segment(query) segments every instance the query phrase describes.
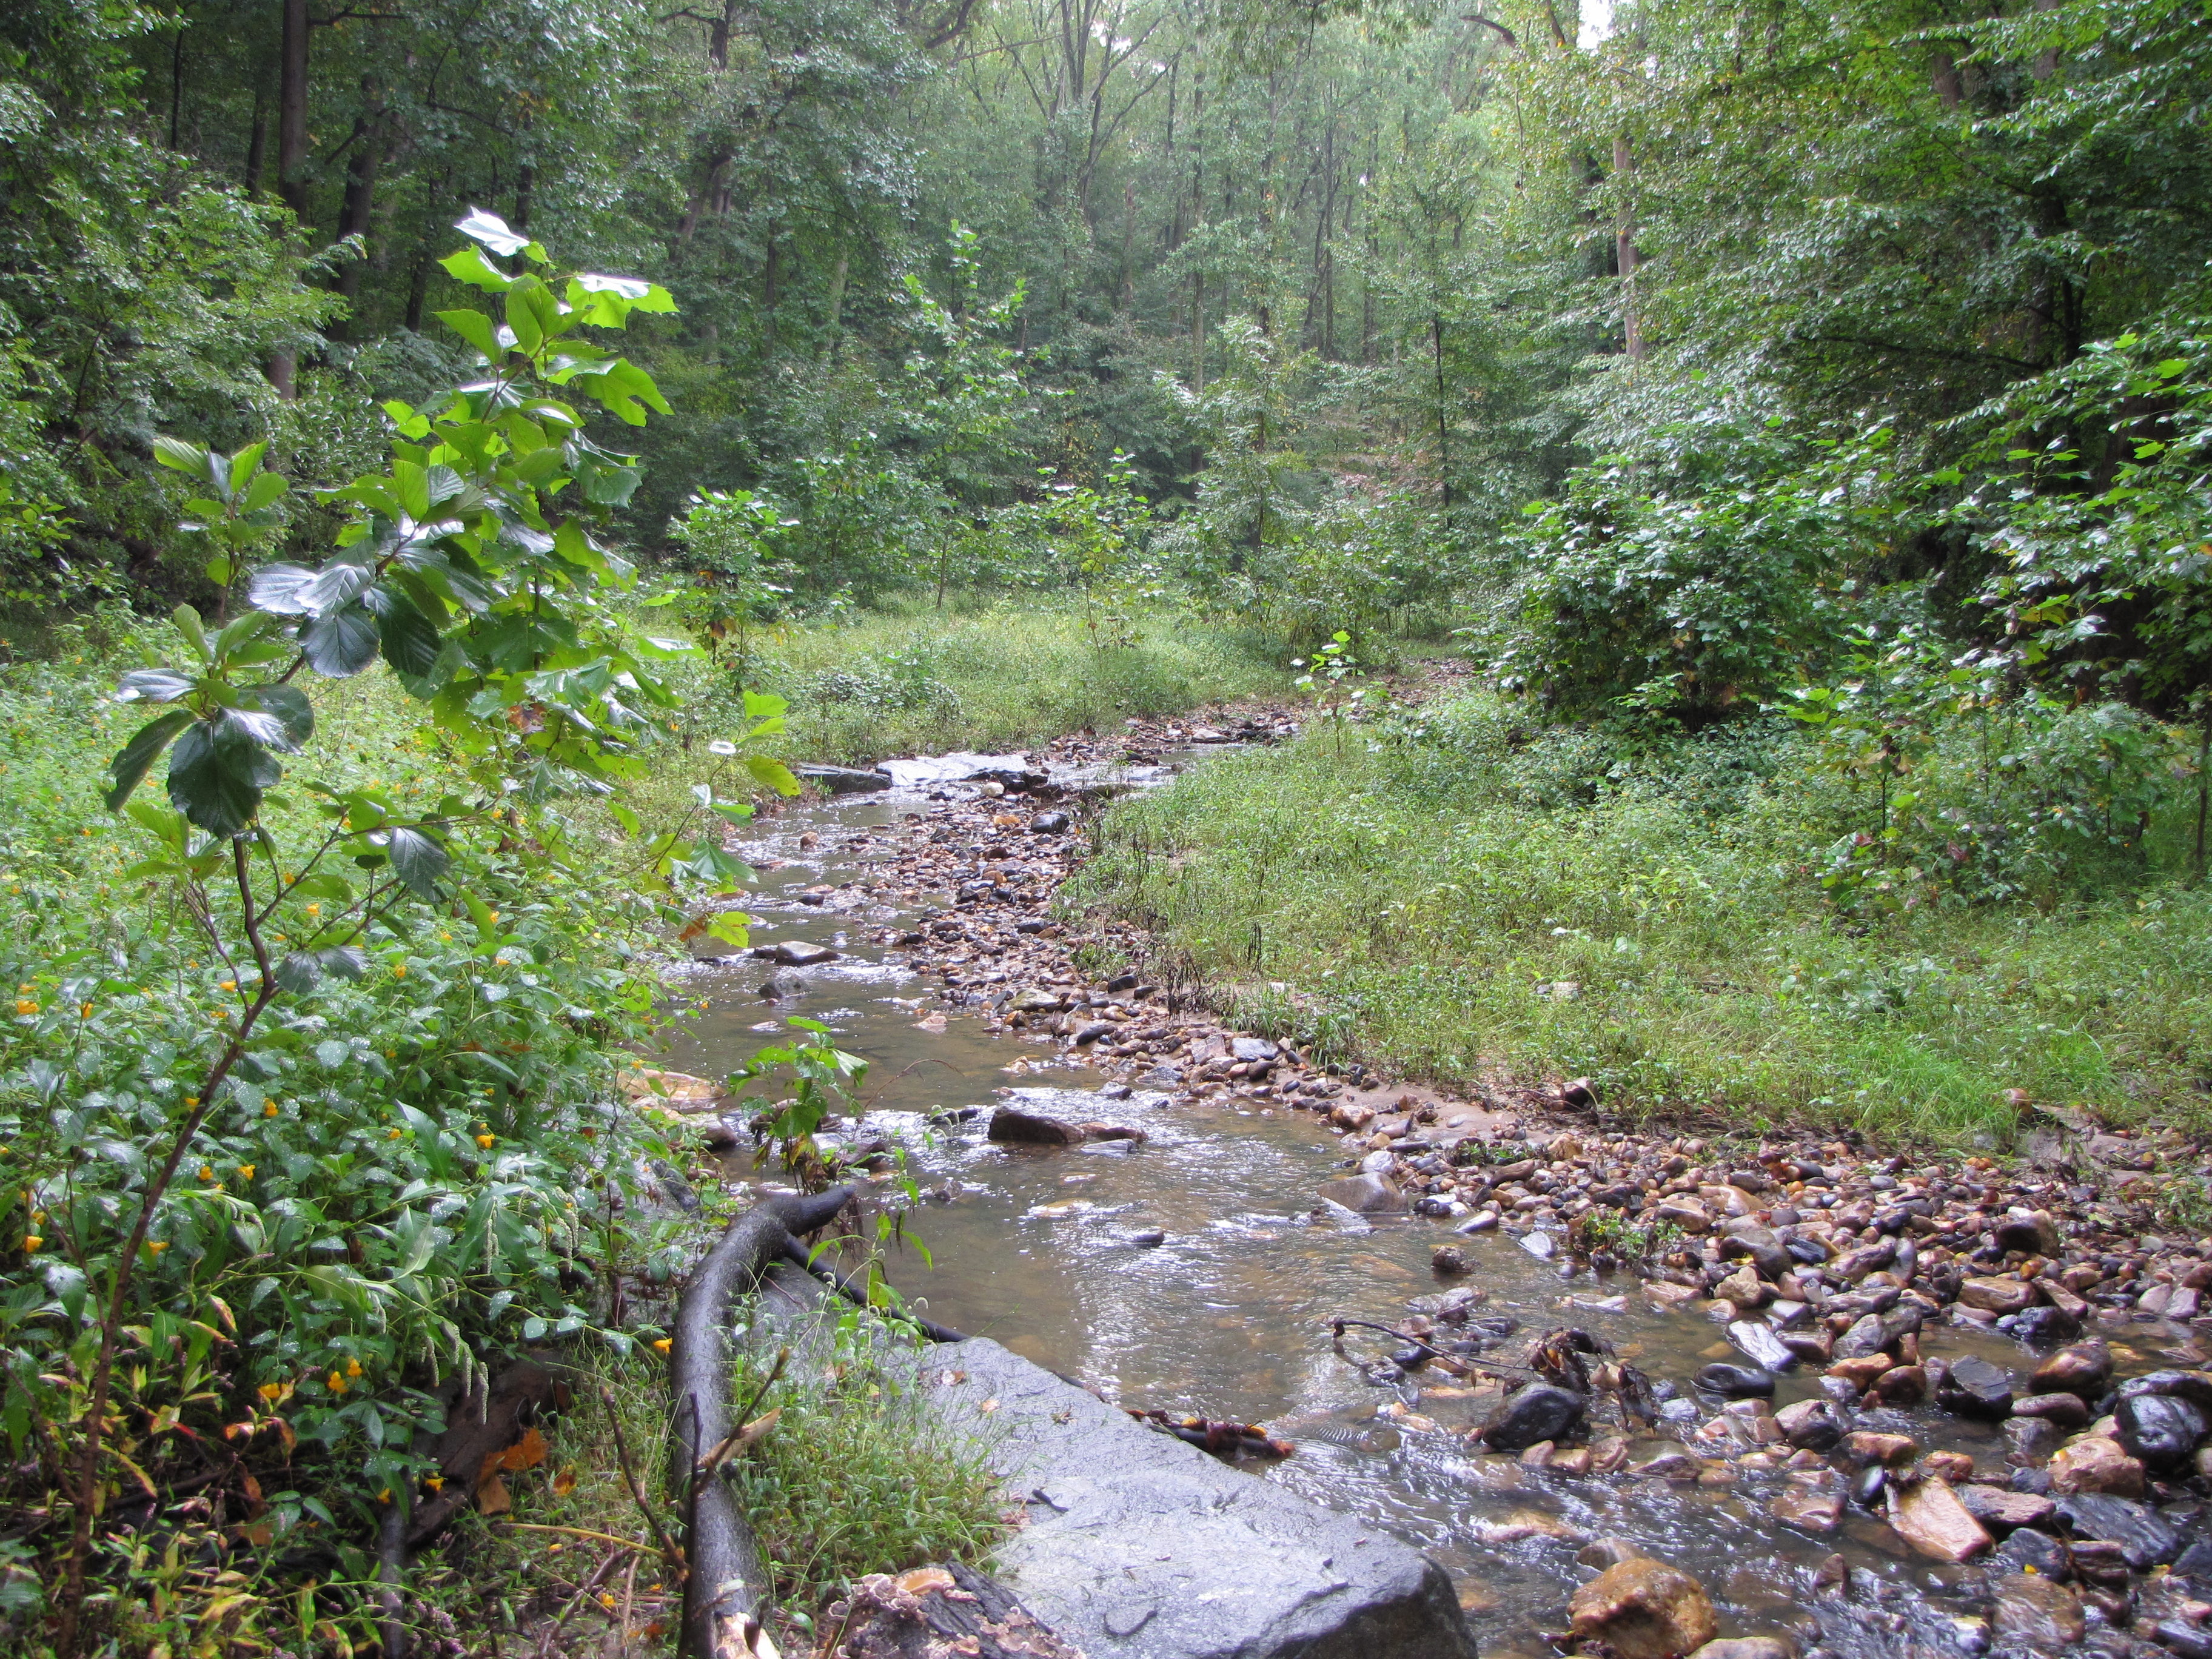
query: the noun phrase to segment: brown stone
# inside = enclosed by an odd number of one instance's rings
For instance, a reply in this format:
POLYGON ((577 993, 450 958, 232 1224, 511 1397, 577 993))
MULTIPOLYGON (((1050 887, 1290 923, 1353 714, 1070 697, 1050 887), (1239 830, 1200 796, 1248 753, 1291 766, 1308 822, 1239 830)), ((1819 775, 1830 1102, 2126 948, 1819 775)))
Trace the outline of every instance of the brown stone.
POLYGON ((2086 1427, 2090 1419, 2089 1407, 2080 1395, 2068 1391, 2027 1396, 2014 1401, 2014 1413, 2015 1417, 2040 1419, 2063 1431, 2072 1431, 2086 1427))
POLYGON ((1862 1390, 1872 1385, 1876 1379, 1894 1367, 1894 1361, 1886 1353, 1877 1353, 1857 1358, 1838 1360, 1828 1367, 1826 1375, 1847 1381, 1855 1388, 1862 1390))
POLYGON ((2017 1279, 1978 1278, 1963 1281, 1957 1299, 1964 1306, 1991 1311, 2001 1316, 2021 1312, 2035 1303, 2038 1295, 2034 1286, 2017 1279))
POLYGON ((2031 1383, 2031 1392, 2035 1395, 2064 1392, 2075 1394, 2088 1401, 2102 1394, 2112 1373, 2112 1360, 2108 1348, 2100 1340, 2073 1344, 2054 1353, 2039 1367, 2031 1383))
POLYGON ((1753 1266, 1747 1262, 1735 1273, 1721 1280, 1714 1288, 1712 1293, 1715 1297, 1732 1303, 1740 1309, 1752 1309, 1762 1306, 1773 1298, 1773 1288, 1759 1279, 1753 1266))
POLYGON ((1958 1495, 1969 1513, 1985 1526, 2008 1532, 2021 1527, 2038 1527, 2049 1519, 2056 1505, 2046 1497, 1975 1482, 1957 1488, 1958 1495))
POLYGON ((2062 1651, 2081 1641, 2087 1629, 2081 1602, 2068 1589, 2042 1576, 2022 1574, 2005 1577, 1996 1585, 1992 1626, 1998 1636, 2047 1651, 2062 1651))
POLYGON ((2115 1440, 2091 1433, 2067 1443, 2052 1456, 2049 1468, 2052 1491, 2062 1495, 2085 1492, 2101 1492, 2139 1501, 2144 1495, 2143 1464, 2126 1454, 2115 1440))
POLYGON ((1841 1449, 1850 1461, 1860 1466, 1879 1463, 1890 1468, 1900 1468, 1911 1462, 1918 1454, 1921 1448, 1909 1437, 1872 1431, 1856 1431, 1844 1436, 1841 1449))
POLYGON ((1594 1462, 1592 1449, 1587 1446, 1563 1451, 1554 1451, 1547 1467, 1555 1473, 1571 1476, 1582 1476, 1590 1474, 1594 1462))
POLYGON ((1703 1206, 1686 1199, 1675 1198, 1662 1201, 1656 1207, 1656 1220, 1673 1224, 1686 1235, 1699 1236, 1711 1231, 1712 1218, 1703 1206))
POLYGON ((1975 1460, 1968 1454, 1950 1450, 1938 1450, 1928 1453, 1923 1460, 1922 1468, 1928 1473, 1939 1475, 1956 1486, 1972 1478, 1975 1472, 1975 1460))
POLYGON ((1890 1525, 1918 1552, 1936 1560, 1961 1563, 1990 1548, 1992 1538, 1941 1476, 1929 1475, 1917 1481, 1893 1483, 1888 1490, 1890 1525))
POLYGON ((1711 1603, 1696 1578, 1667 1564, 1650 1559, 1634 1559, 1614 1565, 1576 1591, 1569 1601, 1571 1632, 1576 1638, 1602 1640, 1618 1659, 1681 1659, 1717 1638, 1717 1627, 1711 1603))
POLYGON ((1928 1382, 1925 1370, 1919 1365, 1896 1366, 1876 1378, 1871 1390, 1883 1403, 1893 1406, 1911 1406, 1926 1398, 1928 1382))
POLYGON ((1771 1512, 1776 1522, 1818 1534, 1833 1533, 1840 1525, 1844 1505, 1843 1495, 1835 1492, 1816 1490, 1793 1484, 1785 1487, 1773 1500, 1771 1512))
POLYGON ((988 1139, 1000 1143, 1050 1146, 1070 1146, 1080 1143, 1086 1138, 1081 1127, 1006 1106, 1000 1106, 994 1111, 988 1130, 988 1139))

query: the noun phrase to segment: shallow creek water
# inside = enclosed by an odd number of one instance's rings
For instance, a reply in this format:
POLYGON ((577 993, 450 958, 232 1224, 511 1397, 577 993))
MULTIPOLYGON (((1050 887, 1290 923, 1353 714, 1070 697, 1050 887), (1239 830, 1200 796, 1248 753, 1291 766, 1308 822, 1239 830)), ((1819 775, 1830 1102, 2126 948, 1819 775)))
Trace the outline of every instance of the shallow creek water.
MULTIPOLYGON (((884 907, 835 913, 795 902, 798 889, 872 874, 855 831, 928 809, 927 797, 900 790, 794 810, 752 832, 746 851, 761 864, 755 944, 805 939, 846 953, 811 970, 772 969, 795 994, 773 1002, 758 994, 771 965, 751 958, 698 964, 684 987, 704 1008, 674 1041, 663 1063, 705 1075, 724 1074, 801 1013, 831 1025, 840 1045, 869 1060, 863 1134, 897 1138, 924 1187, 954 1192, 911 1218, 934 1265, 908 1251, 888 1264, 894 1282, 936 1320, 988 1336, 1121 1404, 1265 1423, 1297 1444, 1295 1456, 1252 1472, 1371 1522, 1431 1553, 1455 1578, 1486 1655, 1547 1653, 1542 1632, 1564 1630, 1565 1599, 1590 1573, 1573 1560, 1581 1540, 1620 1535, 1698 1576, 1719 1607, 1724 1636, 1793 1629, 1837 1654, 1954 1650, 1948 1623, 1963 1574, 1915 1557, 1872 1515, 1848 1510, 1842 1532, 1818 1538, 1779 1527, 1766 1513, 1782 1476, 1744 1474, 1725 1485, 1564 1475, 1468 1450, 1461 1435, 1488 1405, 1436 1370, 1377 1388, 1333 1347, 1332 1316, 1395 1322, 1408 1299, 1443 1289, 1428 1264, 1449 1224, 1411 1216, 1340 1225, 1307 1220, 1316 1184, 1340 1172, 1339 1140, 1310 1113, 1270 1114, 1245 1102, 1171 1106, 1159 1095, 1081 1099, 1106 1080, 1080 1066, 1050 1069, 1051 1048, 991 1034, 872 934, 897 914, 884 907), (1054 1150, 994 1147, 983 1139, 983 1116, 1001 1098, 1063 1116, 1138 1125, 1150 1140, 1054 1150), (1814 1568, 1839 1551, 1866 1590, 1848 1618, 1811 1589, 1814 1568), (973 1121, 932 1129, 927 1114, 969 1105, 985 1109, 973 1121), (1167 1236, 1158 1246, 1131 1242, 1152 1229, 1167 1236), (941 1031, 916 1024, 942 1009, 941 1031)), ((1531 1332, 1578 1324, 1649 1373, 1684 1388, 1701 1364, 1741 1358, 1699 1314, 1653 1309, 1631 1277, 1571 1277, 1496 1233, 1461 1240, 1488 1305, 1531 1332)), ((1994 1431, 1927 1409, 1878 1424, 2001 1464, 2006 1445, 1994 1431)), ((1978 1352, 2025 1376, 2031 1356, 2003 1338, 1930 1328, 1929 1353, 1978 1352)), ((1777 1407, 1814 1392, 1802 1375, 1784 1379, 1777 1407)), ((1346 1347, 1371 1357, 1387 1340, 1352 1332, 1346 1347)))

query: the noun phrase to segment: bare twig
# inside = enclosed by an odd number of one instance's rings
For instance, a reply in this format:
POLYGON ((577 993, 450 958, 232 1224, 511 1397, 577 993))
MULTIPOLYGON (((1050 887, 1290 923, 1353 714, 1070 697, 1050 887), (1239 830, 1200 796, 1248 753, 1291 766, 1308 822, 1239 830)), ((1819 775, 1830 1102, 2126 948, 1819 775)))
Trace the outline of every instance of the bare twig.
POLYGON ((619 1546, 625 1549, 647 1554, 658 1554, 661 1552, 656 1545, 623 1539, 613 1534, 585 1528, 556 1524, 510 1522, 504 1524, 507 1529, 561 1534, 619 1546))
POLYGON ((634 1499, 657 1539, 663 1557, 681 1583, 689 1572, 683 1552, 671 1540, 657 1512, 649 1503, 632 1464, 620 1424, 617 1402, 611 1389, 603 1385, 599 1395, 608 1413, 621 1472, 634 1499))

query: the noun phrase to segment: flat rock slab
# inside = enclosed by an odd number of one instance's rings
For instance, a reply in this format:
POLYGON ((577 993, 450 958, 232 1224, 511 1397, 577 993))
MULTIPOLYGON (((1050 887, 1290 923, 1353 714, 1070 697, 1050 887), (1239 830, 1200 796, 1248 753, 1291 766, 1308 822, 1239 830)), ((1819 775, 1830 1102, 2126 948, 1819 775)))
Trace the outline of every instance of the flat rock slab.
POLYGON ((1044 775, 1035 769, 1025 754, 991 755, 962 751, 941 756, 882 761, 875 769, 898 787, 909 789, 981 779, 995 779, 1003 782, 1028 784, 1044 781, 1044 775))
POLYGON ((1130 1417, 987 1339, 925 1350, 927 1396, 947 1424, 975 1431, 1007 1488, 1026 1498, 1030 1523, 1000 1549, 992 1570, 1030 1609, 1091 1659, 1474 1659, 1476 1648, 1449 1579, 1440 1566, 1371 1527, 1320 1508, 1279 1486, 1243 1473, 1130 1417))

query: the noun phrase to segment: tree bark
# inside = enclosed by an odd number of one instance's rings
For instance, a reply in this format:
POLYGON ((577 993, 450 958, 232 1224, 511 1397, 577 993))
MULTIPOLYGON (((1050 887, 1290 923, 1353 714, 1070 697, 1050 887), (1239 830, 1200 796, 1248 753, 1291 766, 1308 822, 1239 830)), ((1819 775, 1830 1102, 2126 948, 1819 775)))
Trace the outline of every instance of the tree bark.
POLYGON ((1635 244, 1636 227, 1632 207, 1628 198, 1629 181, 1634 171, 1632 153, 1626 136, 1617 136, 1613 142, 1613 164, 1616 185, 1616 264, 1620 279, 1625 350, 1631 362, 1642 362, 1645 353, 1635 276, 1641 260, 1635 244))
POLYGON ((368 261, 366 243, 386 140, 388 115, 380 99, 372 110, 359 119, 337 224, 337 240, 360 236, 363 240, 362 252, 347 259, 337 276, 336 290, 348 303, 348 313, 332 322, 328 337, 339 341, 349 337, 351 309, 358 295, 362 270, 368 261))
POLYGON ((304 225, 307 218, 307 101, 309 23, 307 0, 283 0, 279 73, 278 148, 278 193, 281 200, 304 225))

